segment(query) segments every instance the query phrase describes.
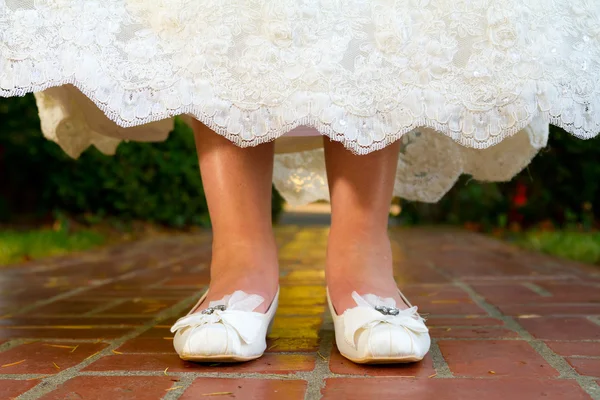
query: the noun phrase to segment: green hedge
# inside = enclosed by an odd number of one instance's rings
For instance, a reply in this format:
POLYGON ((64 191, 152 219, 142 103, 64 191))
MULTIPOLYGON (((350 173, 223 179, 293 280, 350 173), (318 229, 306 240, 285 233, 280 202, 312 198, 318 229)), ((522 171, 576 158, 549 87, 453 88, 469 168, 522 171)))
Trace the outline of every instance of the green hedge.
MULTIPOLYGON (((206 202, 199 173, 195 147, 190 128, 178 120, 168 140, 158 143, 121 143, 115 156, 105 156, 94 148, 90 148, 77 160, 70 159, 56 144, 44 139, 39 130, 39 121, 33 97, 27 96, 23 98, 0 99, 0 220, 9 221, 23 215, 46 216, 57 211, 75 215, 91 214, 97 217, 112 216, 127 220, 143 220, 175 226, 196 225, 209 225, 206 202)), ((282 200, 274 190, 273 215, 277 215, 282 207, 282 200)))
MULTIPOLYGON (((193 139, 188 127, 178 121, 168 141, 152 144, 132 142, 121 144, 115 157, 104 156, 93 148, 85 152, 79 160, 72 160, 55 144, 43 138, 39 130, 39 122, 33 96, 0 100, 0 221, 9 221, 24 215, 43 217, 59 211, 74 215, 90 214, 151 221, 176 226, 195 224, 208 225, 207 210, 197 164, 193 139)), ((437 205, 402 202, 401 220, 407 224, 474 224, 485 230, 512 225, 526 227, 549 221, 558 226, 593 227, 597 222, 600 205, 600 137, 586 141, 577 139, 557 128, 552 128, 548 147, 537 156, 530 166, 509 183, 477 183, 464 176, 437 205)), ((282 198, 274 191, 273 214, 279 214, 282 204, 282 198)))

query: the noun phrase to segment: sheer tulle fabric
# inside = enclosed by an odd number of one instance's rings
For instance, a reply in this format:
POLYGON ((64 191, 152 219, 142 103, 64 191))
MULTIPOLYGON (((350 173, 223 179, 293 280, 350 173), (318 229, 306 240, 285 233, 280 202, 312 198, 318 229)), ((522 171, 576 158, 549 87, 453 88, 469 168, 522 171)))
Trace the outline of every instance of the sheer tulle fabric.
MULTIPOLYGON (((403 142, 395 194, 408 198, 434 202, 450 187, 460 173, 472 173, 478 179, 507 180, 527 164, 546 140, 550 122, 584 139, 600 132, 600 3, 587 0, 345 0, 331 1, 309 0, 0 0, 0 96, 12 96, 36 91, 44 133, 75 157, 91 144, 110 154, 120 140, 164 140, 177 114, 196 118, 240 146, 252 146, 278 138, 300 126, 309 126, 361 155, 379 149, 401 138, 403 142)), ((280 140, 275 183, 293 203, 325 198, 322 153, 317 144, 286 137, 280 140), (293 139, 304 151, 295 151, 293 139)))

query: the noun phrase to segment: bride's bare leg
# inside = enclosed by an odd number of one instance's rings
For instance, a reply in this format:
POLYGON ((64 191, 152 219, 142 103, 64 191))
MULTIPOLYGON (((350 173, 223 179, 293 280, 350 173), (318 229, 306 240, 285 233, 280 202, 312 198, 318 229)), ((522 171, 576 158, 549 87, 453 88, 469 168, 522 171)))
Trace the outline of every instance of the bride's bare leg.
POLYGON ((406 308, 398 295, 393 277, 392 256, 389 238, 387 232, 388 218, 399 151, 399 141, 381 150, 365 155, 355 155, 344 148, 342 144, 324 138, 325 153, 332 208, 332 220, 327 252, 326 277, 330 295, 337 314, 342 314, 345 310, 357 306, 350 294, 355 291, 362 295, 370 293, 383 297, 394 297, 399 308, 406 308))
POLYGON ((256 311, 265 313, 276 293, 278 282, 278 268, 277 251, 272 228, 271 206, 274 147, 273 142, 247 148, 239 148, 198 121, 194 121, 194 129, 202 179, 212 224, 213 236, 210 293, 202 308, 206 308, 209 300, 217 300, 238 290, 260 295, 267 300, 256 311))

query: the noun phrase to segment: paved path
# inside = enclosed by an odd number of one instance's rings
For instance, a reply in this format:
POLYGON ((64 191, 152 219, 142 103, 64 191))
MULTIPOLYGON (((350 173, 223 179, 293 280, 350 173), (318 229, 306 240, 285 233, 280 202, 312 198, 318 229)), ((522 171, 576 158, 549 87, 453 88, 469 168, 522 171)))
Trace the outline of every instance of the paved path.
POLYGON ((257 361, 235 365, 201 365, 180 361, 172 349, 170 324, 189 308, 208 282, 209 236, 166 237, 61 259, 0 270, 0 364, 0 398, 39 399, 286 399, 360 399, 561 400, 600 399, 600 270, 522 251, 485 237, 464 232, 443 230, 392 230, 397 278, 408 297, 427 314, 434 342, 430 355, 420 364, 382 367, 357 366, 340 357, 332 341, 332 323, 326 310, 323 268, 327 228, 286 226, 278 228, 282 273, 280 306, 266 355, 257 361))

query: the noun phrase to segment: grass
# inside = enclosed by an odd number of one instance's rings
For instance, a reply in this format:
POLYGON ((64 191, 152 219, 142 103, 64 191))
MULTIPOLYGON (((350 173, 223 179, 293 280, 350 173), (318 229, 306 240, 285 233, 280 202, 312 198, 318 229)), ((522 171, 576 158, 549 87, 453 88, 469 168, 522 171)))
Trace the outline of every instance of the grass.
POLYGON ((86 230, 71 232, 65 230, 39 229, 41 230, 21 231, 0 231, 0 265, 6 265, 43 257, 56 256, 65 254, 76 251, 83 251, 100 245, 106 242, 106 236, 97 232, 86 230))
POLYGON ((539 231, 531 231, 523 234, 517 238, 515 243, 523 247, 572 260, 587 263, 600 265, 600 232, 549 231, 551 232, 539 231))

